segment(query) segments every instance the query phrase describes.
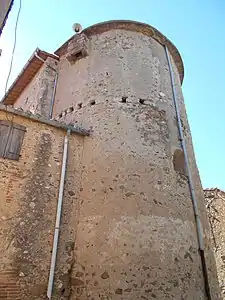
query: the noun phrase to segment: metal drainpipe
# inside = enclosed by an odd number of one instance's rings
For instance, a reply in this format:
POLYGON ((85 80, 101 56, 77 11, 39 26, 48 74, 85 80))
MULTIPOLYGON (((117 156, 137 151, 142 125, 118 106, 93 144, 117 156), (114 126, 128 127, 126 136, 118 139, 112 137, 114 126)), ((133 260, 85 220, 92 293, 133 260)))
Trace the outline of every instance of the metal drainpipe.
POLYGON ((63 199, 64 187, 66 171, 67 164, 68 144, 68 139, 70 134, 70 130, 67 130, 67 134, 65 135, 64 142, 63 157, 62 161, 61 174, 59 190, 58 196, 58 200, 56 218, 54 236, 52 251, 51 262, 50 267, 48 285, 47 292, 47 296, 50 300, 52 296, 52 295, 55 267, 56 263, 57 251, 59 234, 60 226, 61 215, 63 199))
POLYGON ((201 258, 203 274, 205 286, 205 291, 207 296, 209 300, 212 300, 208 278, 208 274, 207 269, 205 255, 204 251, 204 247, 203 232, 200 218, 198 209, 196 196, 189 164, 188 160, 188 156, 185 142, 184 137, 179 108, 176 93, 173 71, 169 54, 168 50, 166 45, 165 44, 165 49, 167 61, 168 62, 169 70, 171 81, 173 97, 173 100, 175 108, 178 126, 179 135, 182 149, 184 154, 185 164, 187 172, 189 187, 194 213, 196 224, 198 241, 199 247, 199 251, 201 258))
MULTIPOLYGON (((57 69, 56 69, 51 66, 47 64, 47 66, 53 70, 54 72, 55 70, 55 77, 54 82, 53 91, 51 99, 50 108, 49 115, 49 119, 52 119, 52 115, 53 111, 54 102, 56 90, 58 79, 58 73, 57 69)), ((46 61, 40 57, 37 53, 37 50, 34 55, 41 61, 44 63, 46 63, 46 61)))

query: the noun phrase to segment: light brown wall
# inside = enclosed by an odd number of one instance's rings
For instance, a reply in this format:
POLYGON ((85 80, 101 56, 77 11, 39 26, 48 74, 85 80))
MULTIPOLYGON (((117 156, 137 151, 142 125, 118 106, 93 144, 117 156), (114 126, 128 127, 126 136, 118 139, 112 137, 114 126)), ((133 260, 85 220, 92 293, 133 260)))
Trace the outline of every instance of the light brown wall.
MULTIPOLYGON (((26 126, 26 131, 20 159, 17 161, 0 158, 0 281, 0 298, 7 300, 21 299, 25 300, 46 299, 46 293, 51 254, 60 176, 62 159, 63 143, 65 134, 63 130, 32 121, 22 117, 14 116, 13 122, 26 126)), ((81 138, 73 134, 69 138, 69 145, 67 179, 65 188, 62 221, 62 232, 60 242, 58 262, 62 262, 61 275, 68 271, 70 264, 69 260, 72 256, 70 248, 74 242, 74 228, 70 230, 71 218, 76 205, 75 201, 79 191, 81 169, 80 165, 83 142, 83 138, 81 138), (65 253, 61 256, 67 261, 60 259, 60 252, 65 253)), ((6 120, 5 112, 0 111, 0 120, 6 120)), ((8 113, 7 117, 11 119, 12 115, 8 113)), ((59 290, 61 295, 61 286, 59 290)))
MULTIPOLYGON (((177 128, 168 66, 163 47, 154 40, 139 33, 122 30, 113 30, 97 35, 93 35, 88 42, 88 56, 71 65, 65 57, 61 57, 59 65, 59 75, 54 108, 54 116, 65 123, 77 123, 85 128, 92 128, 91 136, 85 139, 72 135, 70 140, 68 166, 62 215, 62 220, 53 299, 91 300, 102 299, 185 299, 189 300, 206 299, 201 262, 198 252, 198 246, 194 216, 187 179, 182 163, 178 161, 180 169, 176 171, 173 164, 175 152, 182 153, 177 128), (127 97, 126 103, 121 103, 122 97, 127 97), (144 104, 139 103, 139 99, 145 99, 144 104)), ((0 215, 3 221, 1 233, 4 238, 0 245, 3 250, 0 281, 8 270, 13 282, 18 281, 18 289, 21 294, 21 299, 45 299, 47 279, 49 268, 59 181, 64 132, 17 116, 16 121, 28 127, 23 147, 22 155, 19 162, 2 160, 0 172, 2 195, 0 215)), ((183 98, 176 66, 173 64, 178 97, 193 179, 195 186, 205 238, 207 262, 212 299, 219 299, 214 259, 209 239, 209 227, 200 180, 194 156, 190 131, 187 120, 183 98)), ((48 115, 48 106, 52 88, 49 88, 46 97, 43 81, 45 71, 43 67, 39 73, 16 103, 16 107, 24 107, 48 115), (25 104, 26 95, 30 100, 25 104)), ((53 83, 52 73, 48 82, 53 83)))
POLYGON ((57 67, 57 60, 51 58, 47 58, 46 62, 42 66, 38 72, 29 84, 21 94, 16 101, 14 105, 15 109, 21 108, 25 111, 29 111, 35 114, 39 114, 45 117, 49 118, 50 106, 53 91, 55 75, 55 71, 51 69, 48 65, 49 65, 56 69, 57 67))
POLYGON ((211 241, 211 233, 207 211, 205 203, 205 199, 203 190, 198 169, 196 162, 193 145, 191 134, 186 112, 184 100, 177 71, 175 67, 173 69, 177 76, 175 76, 175 81, 177 97, 178 102, 180 111, 183 130, 185 140, 188 154, 190 170, 191 170, 193 182, 195 189, 195 193, 203 227, 204 234, 205 252, 208 269, 208 273, 211 287, 213 291, 213 287, 218 286, 218 278, 216 270, 215 258, 211 241))
MULTIPOLYGON (((92 136, 84 141, 82 184, 79 202, 79 222, 76 228, 76 216, 72 226, 76 231, 75 255, 76 259, 71 275, 72 293, 70 299, 86 300, 91 299, 206 299, 201 261, 199 256, 196 230, 187 177, 183 174, 174 170, 173 162, 175 150, 181 150, 176 121, 168 66, 163 47, 154 40, 141 34, 122 30, 113 30, 97 35, 93 35, 89 41, 89 56, 71 64, 62 56, 59 65, 59 76, 54 109, 54 116, 60 120, 69 123, 78 123, 86 127, 92 126, 92 136), (123 96, 128 97, 126 103, 120 103, 123 96), (144 106, 138 102, 140 98, 145 100, 144 106), (90 104, 94 99, 95 105, 90 104)), ((200 180, 194 156, 189 127, 187 121, 182 93, 176 67, 173 63, 176 79, 178 96, 193 178, 196 188, 206 247, 206 253, 212 299, 219 299, 215 264, 209 239, 209 227, 200 180)))
POLYGON ((204 190, 205 197, 207 205, 208 214, 210 222, 211 228, 211 233, 212 243, 216 260, 219 281, 222 297, 222 299, 225 299, 225 192, 216 188, 214 189, 208 189, 204 190))

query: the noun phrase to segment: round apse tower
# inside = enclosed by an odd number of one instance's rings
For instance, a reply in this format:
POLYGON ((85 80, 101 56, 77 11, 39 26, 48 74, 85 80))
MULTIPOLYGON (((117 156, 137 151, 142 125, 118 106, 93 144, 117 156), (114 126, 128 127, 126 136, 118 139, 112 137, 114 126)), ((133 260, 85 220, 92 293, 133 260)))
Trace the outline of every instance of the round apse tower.
POLYGON ((183 63, 175 46, 157 30, 146 24, 128 21, 111 21, 91 26, 73 37, 55 52, 60 57, 58 82, 54 107, 54 117, 69 124, 77 122, 85 127, 91 127, 91 136, 84 139, 82 162, 83 168, 79 199, 79 220, 76 230, 75 263, 72 273, 75 283, 72 287, 71 299, 161 299, 184 299, 193 300, 208 299, 205 275, 207 275, 212 299, 219 299, 214 259, 209 240, 209 227, 200 180, 195 160, 189 126, 187 120, 181 86, 183 78, 183 63), (181 144, 171 82, 171 72, 165 46, 167 47, 174 77, 174 85, 189 161, 189 165, 201 220, 205 247, 204 251, 207 267, 204 272, 200 255, 194 214, 183 150, 181 144))

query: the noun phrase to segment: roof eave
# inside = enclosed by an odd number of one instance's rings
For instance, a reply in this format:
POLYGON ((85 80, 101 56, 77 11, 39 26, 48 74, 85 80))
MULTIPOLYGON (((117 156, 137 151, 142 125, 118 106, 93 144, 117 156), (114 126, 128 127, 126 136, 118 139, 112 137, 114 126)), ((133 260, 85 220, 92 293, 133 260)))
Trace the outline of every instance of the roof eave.
POLYGON ((37 69, 32 75, 30 81, 26 83, 25 87, 21 90, 20 95, 22 92, 30 82, 37 73, 41 67, 44 63, 42 60, 38 60, 37 55, 43 59, 44 60, 45 60, 49 57, 53 58, 58 60, 59 58, 55 54, 51 54, 42 50, 41 50, 38 48, 36 48, 36 49, 31 56, 19 74, 14 81, 11 86, 3 97, 0 102, 1 102, 6 105, 12 105, 16 102, 11 100, 10 101, 9 97, 14 91, 18 82, 29 68, 34 60, 35 59, 37 59, 40 66, 37 69))

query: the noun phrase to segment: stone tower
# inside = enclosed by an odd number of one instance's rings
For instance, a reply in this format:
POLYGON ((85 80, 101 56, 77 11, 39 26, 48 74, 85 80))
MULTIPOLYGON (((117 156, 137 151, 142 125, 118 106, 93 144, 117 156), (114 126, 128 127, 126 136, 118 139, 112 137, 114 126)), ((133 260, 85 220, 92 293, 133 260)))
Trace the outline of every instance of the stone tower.
POLYGON ((72 299, 209 299, 205 294, 203 270, 199 254, 195 220, 184 161, 184 157, 179 138, 177 121, 173 98, 169 68, 164 46, 168 47, 175 79, 175 87, 179 105, 184 136, 186 142, 190 168, 194 183, 204 235, 205 251, 211 295, 212 299, 219 299, 214 259, 209 238, 210 232, 202 189, 194 155, 190 131, 185 110, 181 87, 183 76, 183 64, 178 51, 168 39, 151 26, 135 22, 121 21, 111 21, 89 27, 66 42, 56 53, 59 57, 59 74, 53 113, 53 117, 68 123, 78 123, 86 127, 91 126, 92 130, 91 137, 85 140, 82 160, 83 166, 79 212, 79 220, 76 231, 75 262, 72 273, 77 276, 74 283, 72 299))
MULTIPOLYGON (((130 300, 152 299, 201 300, 220 299, 214 258, 210 241, 210 230, 201 183, 195 160, 190 131, 185 110, 181 86, 183 78, 183 63, 178 51, 172 43, 156 29, 146 24, 130 21, 112 21, 94 25, 75 35, 65 43, 52 56, 38 49, 31 58, 21 75, 12 86, 5 97, 4 102, 39 114, 44 111, 45 115, 66 123, 91 129, 90 136, 79 142, 79 147, 71 147, 75 139, 72 135, 69 143, 68 166, 62 213, 62 222, 55 277, 56 299, 89 300, 125 299, 130 300), (199 213, 194 212, 190 190, 190 175, 194 184, 192 191, 196 196, 199 213), (196 227, 196 220, 199 216, 202 225, 198 228, 203 237, 203 243, 199 242, 196 227), (178 122, 181 126, 186 146, 181 145, 181 133, 178 129, 178 122), (171 81, 172 82, 179 107, 176 107, 171 81), (188 169, 185 160, 185 148, 188 155, 188 169)), ((52 230, 47 223, 44 228, 52 230)))

